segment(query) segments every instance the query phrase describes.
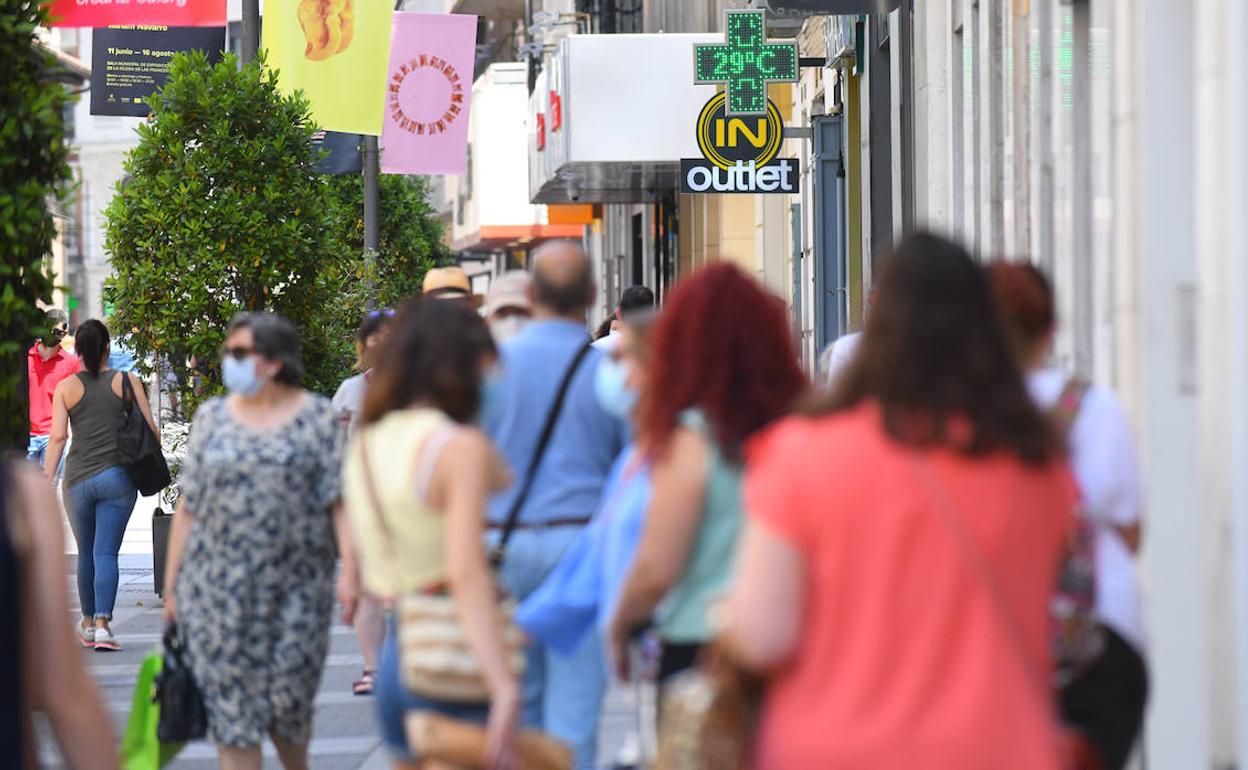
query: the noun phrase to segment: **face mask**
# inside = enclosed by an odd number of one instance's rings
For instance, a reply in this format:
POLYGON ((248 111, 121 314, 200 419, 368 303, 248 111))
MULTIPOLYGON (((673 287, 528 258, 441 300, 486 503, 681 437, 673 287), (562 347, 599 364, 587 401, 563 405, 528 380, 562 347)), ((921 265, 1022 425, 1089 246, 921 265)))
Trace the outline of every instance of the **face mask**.
POLYGON ((249 356, 241 361, 231 356, 226 356, 222 364, 224 385, 229 391, 245 396, 253 395, 262 387, 263 381, 257 373, 257 361, 255 356, 249 356))
POLYGON ((498 415, 501 410, 503 398, 500 375, 495 371, 485 375, 481 383, 479 407, 475 423, 482 424, 498 415))
POLYGON ((522 316, 516 315, 512 315, 497 320, 491 323, 490 328, 496 344, 501 344, 517 335, 523 328, 528 320, 522 316))
POLYGON ((627 420, 631 418, 638 401, 638 394, 627 386, 629 368, 612 358, 607 358, 600 363, 595 376, 595 392, 600 404, 605 411, 622 420, 627 420))

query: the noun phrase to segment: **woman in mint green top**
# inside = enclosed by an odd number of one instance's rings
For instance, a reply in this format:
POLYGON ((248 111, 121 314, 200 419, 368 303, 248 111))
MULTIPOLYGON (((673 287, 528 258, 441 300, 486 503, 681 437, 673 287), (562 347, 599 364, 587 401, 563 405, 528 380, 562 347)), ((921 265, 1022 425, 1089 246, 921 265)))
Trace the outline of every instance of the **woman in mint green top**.
POLYGON ((609 629, 609 641, 618 672, 625 675, 629 641, 637 631, 652 622, 663 645, 660 680, 693 665, 702 646, 713 637, 706 610, 729 587, 742 515, 741 481, 744 447, 754 434, 786 413, 808 383, 796 360, 787 318, 781 302, 738 268, 725 262, 706 267, 680 283, 673 291, 652 334, 652 365, 647 372, 638 412, 638 445, 652 465, 653 492, 637 553, 623 587, 609 629))

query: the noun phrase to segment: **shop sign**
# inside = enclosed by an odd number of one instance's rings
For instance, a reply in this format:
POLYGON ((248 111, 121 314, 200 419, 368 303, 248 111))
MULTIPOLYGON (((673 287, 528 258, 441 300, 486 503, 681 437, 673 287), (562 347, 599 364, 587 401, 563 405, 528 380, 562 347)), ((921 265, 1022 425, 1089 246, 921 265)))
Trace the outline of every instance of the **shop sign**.
POLYGON ((51 27, 105 27, 117 25, 154 25, 223 27, 226 23, 226 0, 51 0, 50 0, 44 3, 48 10, 51 27))
POLYGON ((775 43, 766 41, 764 33, 765 12, 761 11, 731 10, 725 12, 726 44, 695 45, 695 84, 724 84, 728 95, 727 110, 728 115, 761 115, 767 111, 767 83, 772 82, 793 82, 797 80, 798 52, 796 43, 775 43))
POLYGON ((803 18, 818 15, 852 15, 876 13, 888 13, 898 8, 900 4, 899 0, 766 0, 767 11, 775 16, 786 18, 803 18))
POLYGON ((550 128, 551 132, 559 131, 562 126, 562 100, 558 92, 552 89, 549 94, 550 101, 549 103, 550 117, 550 128))
POLYGON ((779 109, 766 95, 767 83, 775 81, 792 81, 797 79, 797 48, 795 44, 766 43, 763 33, 764 12, 731 10, 725 13, 726 44, 705 45, 695 44, 695 83, 725 83, 726 89, 707 100, 699 115, 695 129, 698 147, 703 158, 681 160, 681 191, 687 193, 795 193, 799 191, 799 175, 797 160, 777 158, 783 143, 784 124, 779 109))
POLYGON ((204 50, 211 64, 220 61, 225 43, 225 27, 171 27, 154 25, 95 28, 92 33, 90 114, 146 117, 151 111, 146 99, 164 85, 168 77, 170 60, 173 54, 195 50, 204 50))
POLYGON ((798 193, 800 175, 796 158, 775 159, 767 164, 759 164, 753 161, 737 161, 726 169, 700 159, 681 159, 681 192, 688 193, 798 193))

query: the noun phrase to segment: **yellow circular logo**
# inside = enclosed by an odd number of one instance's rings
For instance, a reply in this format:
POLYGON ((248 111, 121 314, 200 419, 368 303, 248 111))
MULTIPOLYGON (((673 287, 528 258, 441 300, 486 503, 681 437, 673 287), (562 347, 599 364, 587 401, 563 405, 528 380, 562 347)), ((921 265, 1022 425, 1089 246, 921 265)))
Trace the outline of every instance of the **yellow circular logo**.
POLYGON ((758 167, 766 165, 779 154, 783 138, 783 123, 777 105, 768 98, 766 115, 728 116, 725 109, 726 97, 725 92, 719 92, 706 103, 699 116, 696 129, 696 135, 699 148, 705 158, 720 168, 729 169, 736 163, 754 161, 758 167))

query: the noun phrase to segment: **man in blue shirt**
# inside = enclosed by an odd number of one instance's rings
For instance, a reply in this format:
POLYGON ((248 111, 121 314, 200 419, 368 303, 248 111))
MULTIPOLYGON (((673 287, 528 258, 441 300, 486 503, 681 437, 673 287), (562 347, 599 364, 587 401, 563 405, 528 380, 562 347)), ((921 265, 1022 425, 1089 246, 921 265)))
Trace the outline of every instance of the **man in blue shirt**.
MULTIPOLYGON (((522 600, 536 589, 593 516, 612 465, 625 441, 625 425, 601 407, 594 389, 595 372, 604 356, 593 349, 583 358, 569 386, 562 410, 509 543, 501 570, 502 580, 512 595, 522 600)), ((487 411, 483 426, 520 480, 528 473, 541 432, 563 378, 574 358, 589 342, 585 315, 595 296, 590 264, 579 244, 563 241, 546 243, 533 252, 532 321, 502 347, 498 379, 499 403, 487 411)), ((598 634, 588 634, 573 653, 564 655, 537 644, 530 646, 524 684, 524 724, 545 730, 574 748, 577 767, 592 768, 595 762, 597 726, 606 680, 598 634)), ((519 488, 519 482, 490 501, 489 544, 492 548, 519 488)))

